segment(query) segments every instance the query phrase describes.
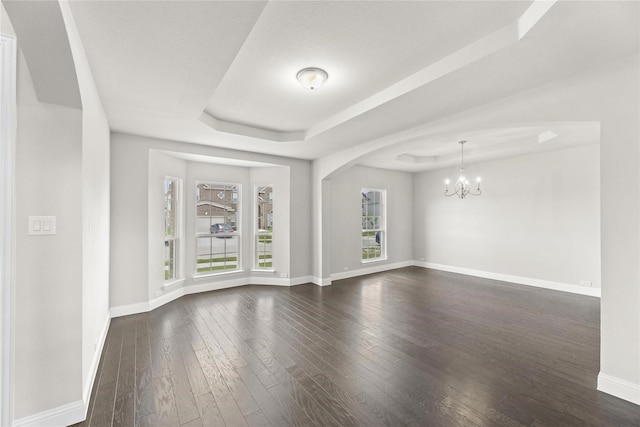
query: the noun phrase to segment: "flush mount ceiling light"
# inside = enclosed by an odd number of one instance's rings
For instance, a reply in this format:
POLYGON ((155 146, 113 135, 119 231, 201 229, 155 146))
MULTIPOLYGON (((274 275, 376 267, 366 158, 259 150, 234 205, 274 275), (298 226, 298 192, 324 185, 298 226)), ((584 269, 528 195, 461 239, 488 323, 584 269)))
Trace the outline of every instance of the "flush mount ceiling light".
POLYGON ((449 186, 450 180, 448 179, 445 180, 445 191, 444 196, 450 196, 457 195, 459 199, 464 199, 468 195, 481 195, 480 184, 481 180, 480 176, 476 178, 477 186, 474 193, 471 189, 470 184, 466 177, 465 173, 464 162, 464 145, 467 141, 463 140, 459 142, 461 149, 461 160, 460 173, 459 177, 454 186, 454 191, 449 191, 449 186))
POLYGON ((297 74, 297 78, 304 88, 308 89, 313 90, 318 88, 323 85, 328 78, 327 72, 319 68, 313 67, 301 69, 297 74))

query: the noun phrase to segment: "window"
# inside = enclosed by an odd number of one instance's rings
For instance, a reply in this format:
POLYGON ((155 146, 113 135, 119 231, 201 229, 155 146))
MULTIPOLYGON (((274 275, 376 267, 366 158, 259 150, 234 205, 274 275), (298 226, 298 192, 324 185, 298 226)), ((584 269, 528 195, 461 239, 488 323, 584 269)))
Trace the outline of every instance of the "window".
POLYGON ((362 262, 386 259, 386 207, 385 203, 386 195, 386 190, 365 189, 362 189, 362 227, 361 231, 362 249, 362 262))
POLYGON ((256 214, 257 218, 256 229, 256 249, 255 268, 260 269, 273 270, 273 262, 272 258, 273 254, 272 248, 273 240, 273 186, 262 186, 256 188, 256 214))
POLYGON ((176 279, 178 274, 178 263, 179 233, 180 186, 180 180, 175 178, 166 177, 164 180, 164 257, 164 280, 168 281, 176 279))
POLYGON ((211 274, 240 269, 240 232, 239 225, 240 221, 239 214, 240 208, 239 198, 240 185, 236 184, 204 183, 196 183, 196 256, 197 260, 196 275, 211 274))

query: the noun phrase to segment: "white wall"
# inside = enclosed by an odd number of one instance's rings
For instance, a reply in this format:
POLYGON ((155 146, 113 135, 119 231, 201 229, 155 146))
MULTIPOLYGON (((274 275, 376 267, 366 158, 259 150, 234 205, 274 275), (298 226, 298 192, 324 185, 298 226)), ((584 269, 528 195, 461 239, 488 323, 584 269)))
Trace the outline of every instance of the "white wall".
MULTIPOLYGON (((109 204, 109 129, 78 34, 67 4, 43 3, 38 7, 23 9, 19 3, 13 3, 11 16, 20 22, 18 41, 28 41, 33 47, 42 43, 41 37, 55 37, 55 45, 73 55, 57 57, 55 50, 47 53, 65 62, 67 74, 58 77, 81 95, 82 109, 70 108, 68 96, 49 90, 57 82, 41 80, 37 92, 28 69, 29 60, 34 60, 37 66, 48 59, 38 56, 25 58, 21 51, 18 67, 18 129, 16 145, 16 178, 15 367, 14 419, 21 422, 64 424, 80 421, 84 415, 109 318, 108 288, 109 204), (56 217, 57 233, 52 236, 27 236, 27 217, 31 215, 52 215, 56 217), (40 103, 40 90, 47 92, 47 103, 40 103)), ((3 7, 3 30, 8 27, 3 7)))
POLYGON ((308 161, 229 150, 124 134, 112 133, 111 192, 111 305, 117 314, 121 314, 147 310, 156 304, 179 295, 178 291, 189 293, 235 283, 240 284, 263 277, 263 283, 285 284, 307 280, 310 275, 311 250, 310 231, 311 223, 309 190, 312 164, 308 161), (246 271, 193 279, 195 260, 195 245, 191 237, 195 232, 193 208, 195 201, 195 181, 205 181, 238 183, 242 185, 242 262, 246 271), (152 236, 150 230, 162 222, 162 179, 166 174, 184 179, 184 217, 185 233, 184 282, 165 288, 162 274, 162 235, 152 236), (252 223, 253 185, 266 182, 274 184, 274 209, 283 214, 280 224, 282 240, 274 245, 277 274, 252 272, 253 230, 252 223), (157 151, 216 157, 224 157, 271 164, 271 167, 246 167, 178 160, 157 151))
POLYGON ((638 78, 640 73, 639 56, 613 65, 610 76, 603 85, 606 92, 600 90, 596 93, 603 101, 599 106, 602 119, 601 152, 601 184, 602 288, 601 311, 601 371, 598 385, 600 389, 640 404, 640 118, 640 85, 638 78))
POLYGON ((419 260, 442 265, 580 286, 580 280, 591 281, 594 287, 600 288, 600 202, 599 145, 592 144, 558 150, 466 165, 468 179, 482 176, 484 192, 480 197, 469 196, 464 199, 443 196, 445 178, 450 178, 454 183, 459 172, 457 167, 416 174, 414 181, 414 256, 419 260))
POLYGON ((12 367, 13 341, 13 298, 14 216, 14 171, 16 119, 16 82, 17 48, 15 34, 2 5, 0 3, 0 227, 2 235, 0 242, 0 425, 10 425, 13 406, 13 371, 12 367))
POLYGON ((80 400, 82 396, 82 242, 82 111, 75 109, 38 102, 24 57, 20 52, 17 79, 18 88, 15 192, 16 196, 15 317, 14 415, 16 419, 80 400), (27 236, 29 215, 56 215, 57 234, 50 236, 27 236))
POLYGON ((333 279, 365 271, 359 271, 402 263, 410 263, 413 259, 412 227, 413 219, 413 181, 411 173, 398 172, 359 166, 353 166, 332 179, 329 204, 331 211, 330 220, 331 272, 333 279), (363 188, 385 189, 387 197, 387 260, 362 263, 361 234, 361 196, 363 188))
POLYGON ((110 130, 74 20, 68 3, 59 3, 64 18, 76 70, 82 103, 82 225, 83 230, 82 265, 83 272, 82 301, 82 309, 83 399, 87 405, 110 319, 109 308, 109 269, 110 181, 110 130))

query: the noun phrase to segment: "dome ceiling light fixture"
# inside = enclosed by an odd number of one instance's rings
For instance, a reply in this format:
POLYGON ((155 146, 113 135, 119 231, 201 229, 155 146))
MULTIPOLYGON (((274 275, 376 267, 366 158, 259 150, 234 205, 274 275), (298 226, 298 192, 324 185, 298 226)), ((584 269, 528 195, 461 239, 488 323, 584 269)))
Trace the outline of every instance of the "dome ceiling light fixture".
POLYGON ((313 90, 317 89, 323 85, 328 78, 327 72, 322 69, 315 67, 309 67, 301 70, 297 73, 297 79, 306 89, 313 90))
POLYGON ((481 195, 481 191, 480 186, 481 178, 477 176, 476 181, 477 185, 475 192, 471 189, 471 185, 466 177, 464 163, 464 145, 467 141, 463 140, 459 142, 461 149, 461 159, 460 174, 454 186, 454 190, 450 192, 449 188, 450 180, 448 179, 445 180, 445 189, 444 196, 452 196, 457 195, 459 199, 464 199, 467 195, 472 195, 476 196, 481 195))

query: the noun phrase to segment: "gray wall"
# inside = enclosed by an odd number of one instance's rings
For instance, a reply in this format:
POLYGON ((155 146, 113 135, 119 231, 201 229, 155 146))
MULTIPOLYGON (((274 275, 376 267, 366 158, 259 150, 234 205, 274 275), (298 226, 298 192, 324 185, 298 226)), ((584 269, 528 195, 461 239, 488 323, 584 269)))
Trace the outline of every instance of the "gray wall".
POLYGON ((204 181, 238 183, 242 185, 242 256, 245 272, 194 279, 195 244, 184 243, 185 257, 184 286, 199 285, 252 275, 253 188, 255 184, 270 183, 274 185, 274 208, 281 228, 274 240, 281 242, 274 246, 277 273, 293 279, 310 276, 311 244, 309 237, 311 224, 310 187, 311 163, 307 161, 221 149, 171 141, 114 133, 112 139, 111 212, 112 216, 111 237, 111 307, 118 307, 149 302, 160 293, 169 292, 173 288, 165 288, 161 273, 162 253, 162 234, 154 235, 149 230, 162 229, 162 179, 166 174, 184 179, 184 236, 194 236, 195 225, 192 207, 195 202, 194 187, 196 181, 204 181), (235 166, 179 160, 158 151, 233 158, 275 165, 267 168, 235 166))
POLYGON ((23 58, 18 63, 18 119, 15 172, 16 215, 15 292, 15 366, 14 417, 19 418, 79 400, 82 394, 82 174, 82 111, 38 102, 23 58), (27 236, 29 215, 56 215, 57 234, 50 236, 27 236))
POLYGON ((417 260, 438 264, 580 286, 580 280, 591 281, 594 287, 600 287, 600 200, 599 144, 592 144, 480 163, 466 165, 468 179, 482 176, 484 189, 481 197, 469 196, 463 200, 454 197, 444 197, 444 180, 448 177, 454 182, 459 172, 457 167, 416 174, 414 181, 414 255, 417 260))
POLYGON ((149 263, 148 244, 148 183, 149 143, 139 142, 137 137, 111 133, 111 186, 110 269, 110 307, 144 302, 148 300, 148 267, 149 263))
POLYGON ((358 166, 354 166, 331 180, 329 205, 331 210, 330 221, 331 275, 372 267, 378 267, 395 263, 412 261, 413 185, 412 174, 358 166), (385 189, 387 197, 387 260, 362 264, 361 259, 361 210, 362 188, 385 189))

